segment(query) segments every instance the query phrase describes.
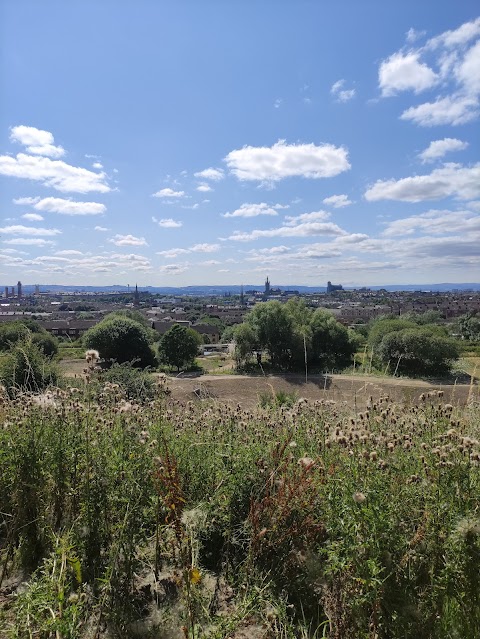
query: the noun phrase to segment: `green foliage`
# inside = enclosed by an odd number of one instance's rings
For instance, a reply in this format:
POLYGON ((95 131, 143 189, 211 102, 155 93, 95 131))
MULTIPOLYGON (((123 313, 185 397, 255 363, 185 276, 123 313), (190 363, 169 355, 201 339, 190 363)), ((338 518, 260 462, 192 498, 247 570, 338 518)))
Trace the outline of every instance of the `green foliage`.
POLYGON ((47 357, 53 357, 58 351, 58 340, 52 336, 37 322, 30 319, 25 320, 10 322, 0 325, 0 351, 7 351, 13 346, 21 342, 30 341, 38 346, 38 347, 47 357))
POLYGON ((178 371, 183 367, 192 365, 197 354, 201 339, 197 332, 183 325, 175 324, 162 336, 159 345, 159 357, 161 361, 171 366, 175 366, 178 371))
POLYGON ((386 334, 383 338, 378 349, 379 356, 384 363, 390 363, 399 374, 414 375, 439 375, 446 374, 450 369, 453 363, 459 357, 459 350, 454 341, 436 334, 427 328, 420 328, 414 329, 410 328, 386 334))
POLYGON ((106 382, 119 385, 121 390, 124 392, 127 399, 136 401, 141 403, 152 400, 155 395, 155 384, 151 373, 134 367, 128 362, 123 364, 116 364, 101 373, 100 380, 102 383, 106 382))
POLYGON ((147 627, 151 637, 168 633, 168 618, 175 631, 185 625, 184 637, 275 636, 288 638, 324 636, 333 639, 457 639, 477 639, 480 620, 480 549, 478 404, 455 408, 433 394, 416 404, 400 406, 384 397, 368 401, 367 410, 351 412, 337 403, 298 401, 288 406, 283 395, 268 409, 248 411, 214 402, 181 406, 162 397, 141 406, 124 402, 112 384, 95 403, 87 386, 84 396, 73 389, 52 394, 50 404, 8 401, 3 404, 4 426, 0 431, 0 547, 3 567, 14 576, 22 565, 26 583, 14 594, 0 598, 0 635, 11 638, 59 636, 74 639, 97 632, 114 637, 137 636, 138 630, 147 627))
POLYGON ((383 338, 388 334, 393 332, 411 328, 415 328, 417 327, 416 323, 410 320, 397 318, 397 319, 380 318, 372 321, 369 325, 368 343, 369 347, 373 349, 375 353, 378 353, 383 338))
POLYGON ((343 326, 329 313, 318 309, 314 310, 306 306, 304 300, 292 299, 285 304, 275 301, 257 304, 247 316, 245 323, 237 326, 234 333, 238 362, 244 362, 254 349, 264 349, 268 352, 272 366, 287 369, 300 369, 304 367, 306 357, 308 365, 320 368, 342 368, 349 365, 357 345, 357 338, 343 326))
POLYGON ((50 361, 36 345, 28 342, 18 342, 7 354, 0 362, 0 381, 5 387, 8 394, 12 397, 23 392, 37 392, 47 387, 58 383, 60 376, 55 364, 50 361))
POLYGON ((155 357, 150 345, 149 330, 134 320, 127 317, 112 317, 104 320, 86 332, 83 339, 86 348, 99 350, 101 358, 119 363, 132 362, 135 367, 155 366, 155 357))
POLYGON ((480 341, 480 317, 472 314, 468 314, 458 318, 457 325, 458 330, 462 339, 470 341, 480 341))

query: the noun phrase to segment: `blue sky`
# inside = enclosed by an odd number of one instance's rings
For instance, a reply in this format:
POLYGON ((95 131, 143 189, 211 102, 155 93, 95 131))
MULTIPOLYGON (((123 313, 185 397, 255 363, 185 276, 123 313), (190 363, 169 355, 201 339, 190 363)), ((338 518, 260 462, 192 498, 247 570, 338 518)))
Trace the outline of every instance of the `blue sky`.
POLYGON ((272 284, 320 286, 328 280, 348 286, 480 281, 480 13, 476 2, 423 2, 341 1, 334 2, 252 1, 52 1, 4 0, 0 6, 1 67, 0 150, 0 258, 3 284, 26 283, 180 285, 261 283, 268 274, 272 284))

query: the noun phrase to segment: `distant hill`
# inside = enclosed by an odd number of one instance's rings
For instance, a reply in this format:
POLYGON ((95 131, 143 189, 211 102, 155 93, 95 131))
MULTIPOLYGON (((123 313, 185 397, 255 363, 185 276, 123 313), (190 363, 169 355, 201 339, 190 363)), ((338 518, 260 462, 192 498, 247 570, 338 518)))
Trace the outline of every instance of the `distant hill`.
MULTIPOLYGON (((199 285, 183 287, 157 287, 151 286, 139 287, 139 291, 162 295, 181 295, 204 296, 230 294, 239 295, 241 291, 240 285, 229 285, 214 286, 199 285)), ((415 284, 371 286, 365 288, 375 291, 384 289, 390 292, 405 291, 426 291, 437 292, 460 291, 480 291, 480 283, 441 283, 439 284, 415 284)), ((99 286, 60 285, 40 284, 40 292, 65 293, 69 292, 88 293, 133 293, 134 288, 123 285, 99 286)), ((326 287, 322 286, 315 287, 298 285, 279 285, 275 284, 275 288, 283 290, 296 290, 302 293, 326 293, 326 287)), ((256 285, 244 284, 244 290, 264 291, 264 285, 256 285)), ((25 295, 33 294, 35 285, 23 285, 23 291, 25 295)), ((345 290, 360 290, 361 286, 355 287, 345 287, 345 290)), ((3 290, 5 285, 0 285, 0 290, 3 290)))

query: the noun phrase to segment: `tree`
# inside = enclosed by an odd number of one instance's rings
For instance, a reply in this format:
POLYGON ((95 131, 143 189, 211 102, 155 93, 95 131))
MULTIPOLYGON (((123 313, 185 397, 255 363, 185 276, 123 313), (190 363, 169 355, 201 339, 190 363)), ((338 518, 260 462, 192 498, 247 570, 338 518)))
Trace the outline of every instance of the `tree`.
POLYGON ((383 339, 387 334, 397 331, 399 331, 410 328, 417 328, 417 324, 411 320, 403 319, 399 319, 379 318, 371 323, 369 330, 368 339, 369 346, 373 349, 374 352, 378 354, 378 350, 383 339))
POLYGON ((467 314, 459 318, 457 323, 458 329, 463 340, 475 341, 480 340, 480 317, 471 314, 467 314))
POLYGON ((379 347, 379 356, 384 363, 390 363, 394 368, 393 370, 405 375, 443 375, 449 371, 453 362, 458 358, 459 354, 458 348, 454 341, 436 334, 427 329, 422 328, 410 329, 395 331, 385 335, 379 347))
POLYGON ((242 323, 235 327, 233 334, 233 338, 235 342, 235 358, 238 367, 247 361, 255 348, 256 344, 256 336, 254 331, 250 325, 246 323, 242 323))
POLYGON ((310 325, 311 333, 311 352, 310 357, 311 361, 325 368, 343 368, 351 364, 352 357, 356 349, 356 342, 355 335, 350 332, 329 313, 318 309, 313 314, 310 325))
POLYGON ((155 365, 155 357, 150 345, 148 329, 130 318, 114 316, 106 319, 90 329, 85 334, 83 339, 85 347, 98 350, 102 359, 114 361, 118 363, 133 362, 136 367, 145 367, 155 365))
POLYGON ((273 366, 288 368, 291 357, 291 349, 293 344, 294 330, 293 320, 291 316, 284 305, 277 301, 268 302, 257 304, 247 316, 245 321, 253 330, 259 345, 268 351, 273 366))
POLYGON ((162 337, 159 344, 159 354, 160 360, 172 366, 175 366, 179 372, 181 367, 185 367, 192 364, 197 354, 201 339, 198 333, 190 328, 175 323, 162 337))

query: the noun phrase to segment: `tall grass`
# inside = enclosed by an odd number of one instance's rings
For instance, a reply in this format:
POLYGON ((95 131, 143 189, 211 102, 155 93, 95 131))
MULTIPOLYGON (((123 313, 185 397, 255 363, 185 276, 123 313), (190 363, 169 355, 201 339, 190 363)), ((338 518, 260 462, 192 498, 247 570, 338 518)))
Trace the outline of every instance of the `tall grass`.
POLYGON ((351 638, 476 638, 480 627, 480 480, 479 407, 473 403, 462 409, 443 403, 442 393, 423 397, 407 406, 396 405, 387 397, 370 401, 367 409, 356 415, 331 401, 277 403, 251 411, 207 401, 179 405, 166 394, 165 379, 160 380, 155 399, 139 404, 127 398, 120 385, 108 381, 99 394, 73 388, 27 398, 21 403, 3 397, 0 436, 0 607, 0 635, 7 637, 126 637, 137 636, 230 637, 239 629, 262 632, 265 636, 351 638))

